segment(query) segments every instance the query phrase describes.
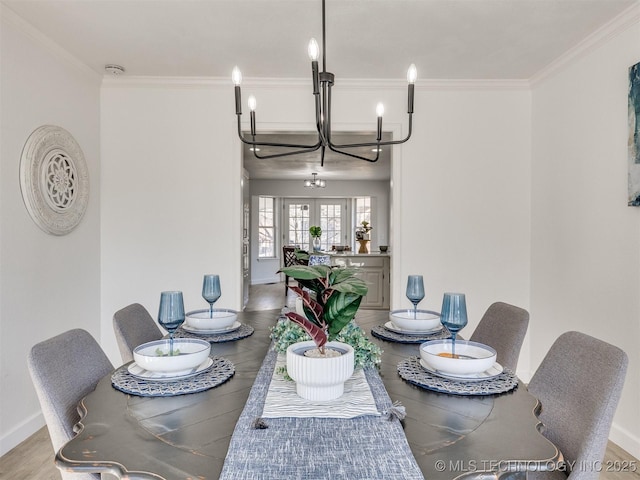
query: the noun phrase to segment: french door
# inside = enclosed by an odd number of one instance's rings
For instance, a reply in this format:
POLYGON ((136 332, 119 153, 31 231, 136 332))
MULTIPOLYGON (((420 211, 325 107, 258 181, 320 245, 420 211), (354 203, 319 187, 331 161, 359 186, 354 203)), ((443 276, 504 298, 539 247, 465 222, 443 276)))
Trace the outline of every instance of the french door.
POLYGON ((294 245, 309 251, 312 249, 309 227, 316 224, 322 229, 321 244, 321 250, 330 251, 333 245, 348 245, 347 235, 349 231, 348 220, 348 213, 349 203, 347 199, 319 198, 314 199, 302 198, 285 198, 283 204, 283 245, 294 245))

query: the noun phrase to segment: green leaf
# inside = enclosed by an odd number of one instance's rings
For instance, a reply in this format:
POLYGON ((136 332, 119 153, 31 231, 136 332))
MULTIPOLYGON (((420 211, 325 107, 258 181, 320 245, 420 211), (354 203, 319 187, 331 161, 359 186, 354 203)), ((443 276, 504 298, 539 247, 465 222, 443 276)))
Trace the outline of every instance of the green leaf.
POLYGON ((368 287, 362 279, 354 277, 346 279, 340 283, 332 285, 330 289, 337 291, 345 293, 350 293, 362 296, 365 296, 368 292, 368 287))
POLYGON ((326 265, 316 265, 312 266, 304 265, 292 265, 294 266, 285 267, 280 270, 277 273, 281 272, 288 276, 297 280, 309 280, 326 277, 332 268, 326 265))
POLYGON ((343 327, 353 319, 360 305, 362 299, 361 295, 357 294, 334 291, 328 299, 325 305, 324 312, 324 320, 329 326, 329 331, 330 335, 335 335, 341 331, 343 327))

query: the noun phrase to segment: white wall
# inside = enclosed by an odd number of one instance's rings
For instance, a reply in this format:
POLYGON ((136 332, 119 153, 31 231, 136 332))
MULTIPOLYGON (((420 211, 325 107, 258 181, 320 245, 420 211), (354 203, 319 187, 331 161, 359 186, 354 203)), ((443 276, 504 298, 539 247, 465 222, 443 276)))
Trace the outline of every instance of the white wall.
POLYGON ((640 337, 640 208, 627 206, 627 120, 628 68, 640 60, 640 24, 630 28, 533 87, 532 249, 531 304, 532 322, 529 329, 532 343, 532 365, 537 366, 555 338, 565 331, 578 330, 619 346, 629 354, 630 363, 623 395, 614 422, 611 439, 640 459, 640 398, 638 341, 640 337))
POLYGON ((0 6, 0 136, 0 375, 2 386, 0 397, 0 456, 45 424, 27 369, 27 355, 33 344, 72 328, 82 327, 99 339, 100 331, 100 174, 99 99, 100 77, 80 65, 19 20, 5 6, 0 6), (32 221, 22 201, 19 182, 19 166, 22 147, 32 131, 44 124, 58 125, 69 131, 82 148, 89 171, 90 193, 88 208, 79 226, 68 235, 59 237, 46 234, 32 221))
POLYGON ((114 312, 133 302, 140 302, 156 318, 161 290, 182 290, 187 311, 207 306, 201 296, 203 274, 220 274, 222 295, 215 306, 237 309, 241 307, 242 281, 240 257, 241 253, 242 176, 239 141, 234 138, 233 99, 229 97, 229 88, 214 87, 209 84, 179 85, 120 84, 116 83, 102 87, 102 151, 103 165, 102 244, 102 334, 103 346, 114 362, 120 360, 111 321, 114 312))
MULTIPOLYGON (((260 195, 280 197, 311 198, 350 198, 360 196, 372 196, 373 215, 371 219, 373 228, 371 232, 371 248, 376 250, 378 245, 388 244, 389 234, 389 221, 390 215, 389 208, 389 181, 328 181, 326 187, 320 190, 305 188, 300 180, 296 181, 288 180, 252 180, 251 185, 251 193, 254 197, 251 234, 251 284, 271 283, 281 281, 280 276, 275 274, 282 265, 281 254, 282 235, 279 236, 277 259, 258 259, 258 234, 257 199, 260 195)), ((281 208, 278 213, 282 212, 281 208)))
MULTIPOLYGON (((394 175, 394 190, 400 188, 392 211, 400 217, 395 223, 401 230, 394 233, 393 308, 411 305, 404 295, 407 274, 424 274, 426 296, 421 305, 439 311, 444 291, 456 291, 466 293, 469 324, 461 334, 469 336, 490 304, 497 300, 529 308, 530 188, 530 96, 527 88, 484 88, 479 84, 465 88, 446 88, 427 91, 419 90, 416 96, 416 136, 403 147, 402 161, 393 166, 401 171, 394 175)), ((525 340, 517 371, 525 380, 529 378, 528 340, 525 340)))

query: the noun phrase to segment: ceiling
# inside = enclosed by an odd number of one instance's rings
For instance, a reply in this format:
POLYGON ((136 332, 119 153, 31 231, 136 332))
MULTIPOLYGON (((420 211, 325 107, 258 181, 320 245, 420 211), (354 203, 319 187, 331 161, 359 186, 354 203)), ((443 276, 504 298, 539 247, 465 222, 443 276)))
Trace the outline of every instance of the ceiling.
MULTIPOLYGON (((338 79, 404 79, 410 63, 416 63, 419 79, 528 79, 633 4, 640 0, 326 0, 326 47, 327 67, 338 79)), ((3 4, 99 74, 103 74, 105 64, 123 65, 128 76, 229 77, 234 65, 239 65, 245 78, 310 78, 310 66, 305 47, 312 36, 321 43, 321 0, 0 0, 3 4)), ((296 175, 309 175, 319 163, 284 158, 284 164, 258 162, 254 173, 268 179, 274 169, 293 172, 292 164, 304 167, 296 175)), ((355 162, 360 170, 348 174, 363 177, 380 175, 383 163, 355 162)), ((337 176, 340 163, 330 161, 337 176)))

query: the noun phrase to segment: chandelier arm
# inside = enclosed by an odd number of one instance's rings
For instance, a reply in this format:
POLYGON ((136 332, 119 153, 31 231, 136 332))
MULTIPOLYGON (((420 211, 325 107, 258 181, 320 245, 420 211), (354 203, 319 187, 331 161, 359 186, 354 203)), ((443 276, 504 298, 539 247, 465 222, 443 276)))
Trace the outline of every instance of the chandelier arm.
POLYGON ((316 127, 318 132, 319 138, 319 143, 326 144, 327 140, 324 134, 324 126, 322 120, 321 94, 316 94, 315 97, 316 121, 316 127))
POLYGON ((331 128, 330 126, 331 122, 330 118, 331 116, 331 83, 327 82, 323 82, 322 87, 322 111, 321 113, 322 117, 321 119, 323 127, 323 135, 322 137, 325 141, 325 145, 330 144, 331 128))
POLYGON ((381 141, 352 144, 335 144, 329 141, 328 145, 333 151, 333 148, 339 149, 350 148, 366 147, 373 146, 384 146, 395 145, 404 143, 410 139, 412 132, 412 116, 410 113, 409 118, 409 130, 407 136, 403 139, 399 140, 381 141))
POLYGON ((326 140, 325 145, 330 146, 331 144, 331 108, 332 100, 331 96, 332 88, 332 83, 325 84, 326 88, 324 92, 325 94, 324 116, 326 133, 326 140))
MULTIPOLYGON (((317 146, 310 148, 303 149, 290 152, 286 152, 267 155, 260 155, 255 152, 255 150, 252 152, 255 157, 259 159, 266 159, 277 158, 287 156, 313 152, 318 150, 322 145, 317 143, 317 146)), ((286 148, 291 146, 283 145, 271 145, 286 148)))
POLYGON ((322 46, 323 68, 323 72, 327 71, 326 70, 326 43, 325 39, 326 35, 325 20, 325 0, 322 0, 322 46))
POLYGON ((302 153, 316 150, 323 144, 319 139, 316 143, 312 145, 298 144, 288 144, 268 142, 263 142, 252 140, 245 138, 242 132, 242 128, 240 120, 240 116, 238 116, 238 135, 241 141, 246 144, 253 146, 266 146, 288 148, 296 148, 301 149, 300 152, 293 152, 296 153, 302 153))
POLYGON ((330 143, 328 146, 330 150, 336 153, 347 156, 373 163, 377 162, 379 160, 380 150, 381 149, 377 149, 376 155, 373 159, 358 155, 339 150, 340 149, 334 148, 330 143))

